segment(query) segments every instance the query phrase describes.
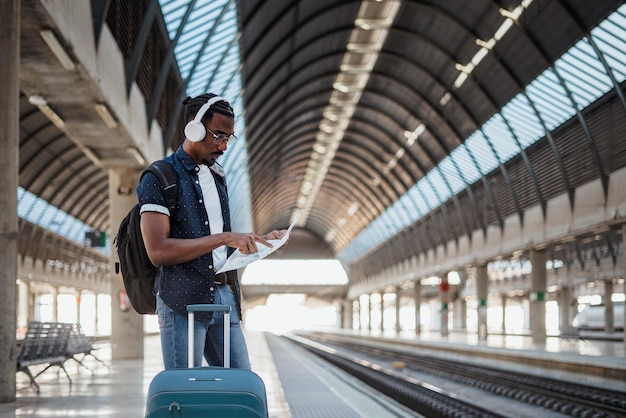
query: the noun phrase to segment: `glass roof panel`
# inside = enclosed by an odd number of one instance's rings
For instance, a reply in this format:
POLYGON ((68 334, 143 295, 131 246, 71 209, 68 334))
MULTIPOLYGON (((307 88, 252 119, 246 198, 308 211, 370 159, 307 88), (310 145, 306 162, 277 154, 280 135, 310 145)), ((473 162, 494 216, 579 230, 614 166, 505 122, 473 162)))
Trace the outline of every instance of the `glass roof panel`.
MULTIPOLYGON (((576 111, 556 73, 549 68, 526 88, 527 96, 521 93, 468 138, 462 146, 458 147, 438 164, 441 170, 432 170, 405 194, 400 200, 412 195, 414 201, 421 203, 422 214, 428 212, 450 197, 449 188, 441 185, 441 174, 448 176, 448 180, 452 185, 455 177, 448 165, 449 159, 456 158, 466 181, 470 184, 497 167, 499 162, 494 153, 504 162, 518 153, 521 149, 529 146, 544 136, 544 129, 528 101, 530 99, 546 124, 547 129, 552 130, 575 115, 576 111), (502 119, 506 118, 516 137, 502 119), (442 192, 438 197, 433 187, 442 192)), ((557 70, 576 98, 578 104, 586 106, 596 100, 613 87, 608 81, 598 56, 593 52, 587 39, 583 39, 555 63, 557 70)), ((618 83, 623 82, 626 71, 626 4, 591 32, 598 41, 598 47, 611 67, 618 83)), ((350 263, 378 246, 380 242, 373 239, 370 230, 373 224, 358 235, 338 256, 343 262, 350 263)), ((389 211, 395 210, 395 204, 379 217, 385 219, 389 211)))
POLYGON ((243 105, 241 97, 240 60, 238 44, 238 26, 236 4, 234 0, 159 0, 170 38, 176 43, 174 50, 182 77, 187 82, 186 95, 193 96, 211 92, 228 99, 236 114, 235 129, 238 139, 228 146, 228 151, 217 161, 223 165, 230 184, 237 184, 237 187, 231 187, 229 196, 233 210, 231 219, 234 230, 245 232, 254 230, 252 223, 248 171, 246 166, 247 154, 245 143, 245 120, 243 116, 243 105), (190 7, 189 19, 185 21, 185 15, 190 7), (180 28, 180 38, 175 39, 180 28))

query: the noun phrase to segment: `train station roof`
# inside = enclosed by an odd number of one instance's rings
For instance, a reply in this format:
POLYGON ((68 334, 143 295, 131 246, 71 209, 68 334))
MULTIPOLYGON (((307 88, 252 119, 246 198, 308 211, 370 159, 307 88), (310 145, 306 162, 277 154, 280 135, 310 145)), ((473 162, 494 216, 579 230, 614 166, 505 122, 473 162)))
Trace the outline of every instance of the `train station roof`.
MULTIPOLYGON (((84 230, 102 230, 114 235, 116 226, 110 224, 107 168, 119 164, 140 167, 135 150, 110 135, 100 119, 117 112, 107 102, 87 111, 87 104, 99 99, 75 82, 80 70, 71 50, 97 48, 100 37, 113 36, 125 58, 126 94, 138 87, 143 95, 148 125, 163 132, 163 152, 176 148, 181 140, 180 102, 182 98, 210 91, 229 98, 236 110, 236 140, 221 161, 227 172, 236 228, 261 232, 286 227, 297 218, 298 238, 292 256, 314 255, 336 257, 362 275, 372 274, 405 258, 493 226, 501 227, 509 215, 523 216, 524 210, 534 205, 544 208, 551 197, 567 193, 572 202, 575 187, 599 177, 606 192, 608 172, 626 165, 626 155, 612 155, 611 132, 601 131, 602 119, 624 117, 623 87, 626 76, 626 9, 621 0, 484 0, 464 1, 226 0, 92 1, 93 45, 67 45, 63 26, 45 14, 45 4, 30 0, 22 4, 19 212, 21 226, 31 231, 20 252, 38 254, 41 245, 79 252, 84 230), (90 130, 67 129, 77 119, 91 121, 90 130), (58 55, 58 48, 68 50, 66 63, 58 55)), ((580 252, 565 249, 562 256, 580 257, 580 252)))

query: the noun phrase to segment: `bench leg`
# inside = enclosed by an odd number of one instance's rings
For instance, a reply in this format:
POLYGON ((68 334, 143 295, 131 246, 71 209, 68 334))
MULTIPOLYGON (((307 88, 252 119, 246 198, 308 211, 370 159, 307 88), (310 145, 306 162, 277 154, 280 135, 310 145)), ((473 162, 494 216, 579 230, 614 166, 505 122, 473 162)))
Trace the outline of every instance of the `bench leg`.
POLYGON ((24 367, 17 370, 27 374, 30 380, 30 384, 36 388, 36 392, 40 394, 40 387, 36 381, 35 378, 32 373, 28 367, 24 367))
MULTIPOLYGON (((47 366, 36 375, 35 374, 35 378, 39 376, 53 366, 57 366, 64 371, 69 381, 70 385, 72 384, 72 381, 69 375, 62 362, 57 362, 49 364, 47 366)), ((34 383, 34 378, 33 381, 34 383)))

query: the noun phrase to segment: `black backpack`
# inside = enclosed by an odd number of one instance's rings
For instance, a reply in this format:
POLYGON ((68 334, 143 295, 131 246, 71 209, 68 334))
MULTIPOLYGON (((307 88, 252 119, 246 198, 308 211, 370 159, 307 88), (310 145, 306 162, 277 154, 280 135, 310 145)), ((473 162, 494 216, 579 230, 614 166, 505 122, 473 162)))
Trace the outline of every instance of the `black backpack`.
MULTIPOLYGON (((147 254, 141 233, 140 224, 140 206, 138 202, 130 211, 120 224, 114 243, 119 261, 115 265, 116 274, 122 273, 125 290, 132 306, 140 314, 155 314, 156 308, 156 298, 154 292, 154 285, 158 268, 153 265, 147 254)), ((142 178, 145 173, 150 172, 156 175, 166 195, 170 212, 170 217, 173 216, 176 205, 176 196, 177 192, 176 175, 171 165, 162 159, 152 163, 142 174, 142 178)))

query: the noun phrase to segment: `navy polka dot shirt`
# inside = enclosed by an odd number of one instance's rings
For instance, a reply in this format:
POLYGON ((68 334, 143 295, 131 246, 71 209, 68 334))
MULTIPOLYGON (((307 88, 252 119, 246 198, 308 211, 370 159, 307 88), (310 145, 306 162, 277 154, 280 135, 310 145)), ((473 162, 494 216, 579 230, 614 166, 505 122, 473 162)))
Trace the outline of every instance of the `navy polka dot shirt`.
MULTIPOLYGON (((177 238, 197 238, 211 234, 209 221, 198 178, 199 168, 180 146, 177 151, 164 159, 173 166, 177 176, 177 204, 173 217, 169 212, 166 196, 156 176, 150 172, 144 175, 137 189, 138 196, 142 211, 157 211, 170 216, 171 230, 170 236, 177 238)), ((155 289, 166 304, 174 311, 186 317, 188 304, 207 303, 214 303, 215 293, 214 274, 212 251, 186 263, 161 267, 156 280, 155 289)), ((207 202, 207 204, 221 204, 225 232, 231 230, 227 190, 224 177, 212 170, 221 202, 207 202)), ((196 320, 205 321, 211 317, 210 313, 197 312, 196 320)), ((240 310, 240 287, 233 270, 234 279, 239 308, 240 310)), ((234 250, 229 248, 229 254, 234 250)))

